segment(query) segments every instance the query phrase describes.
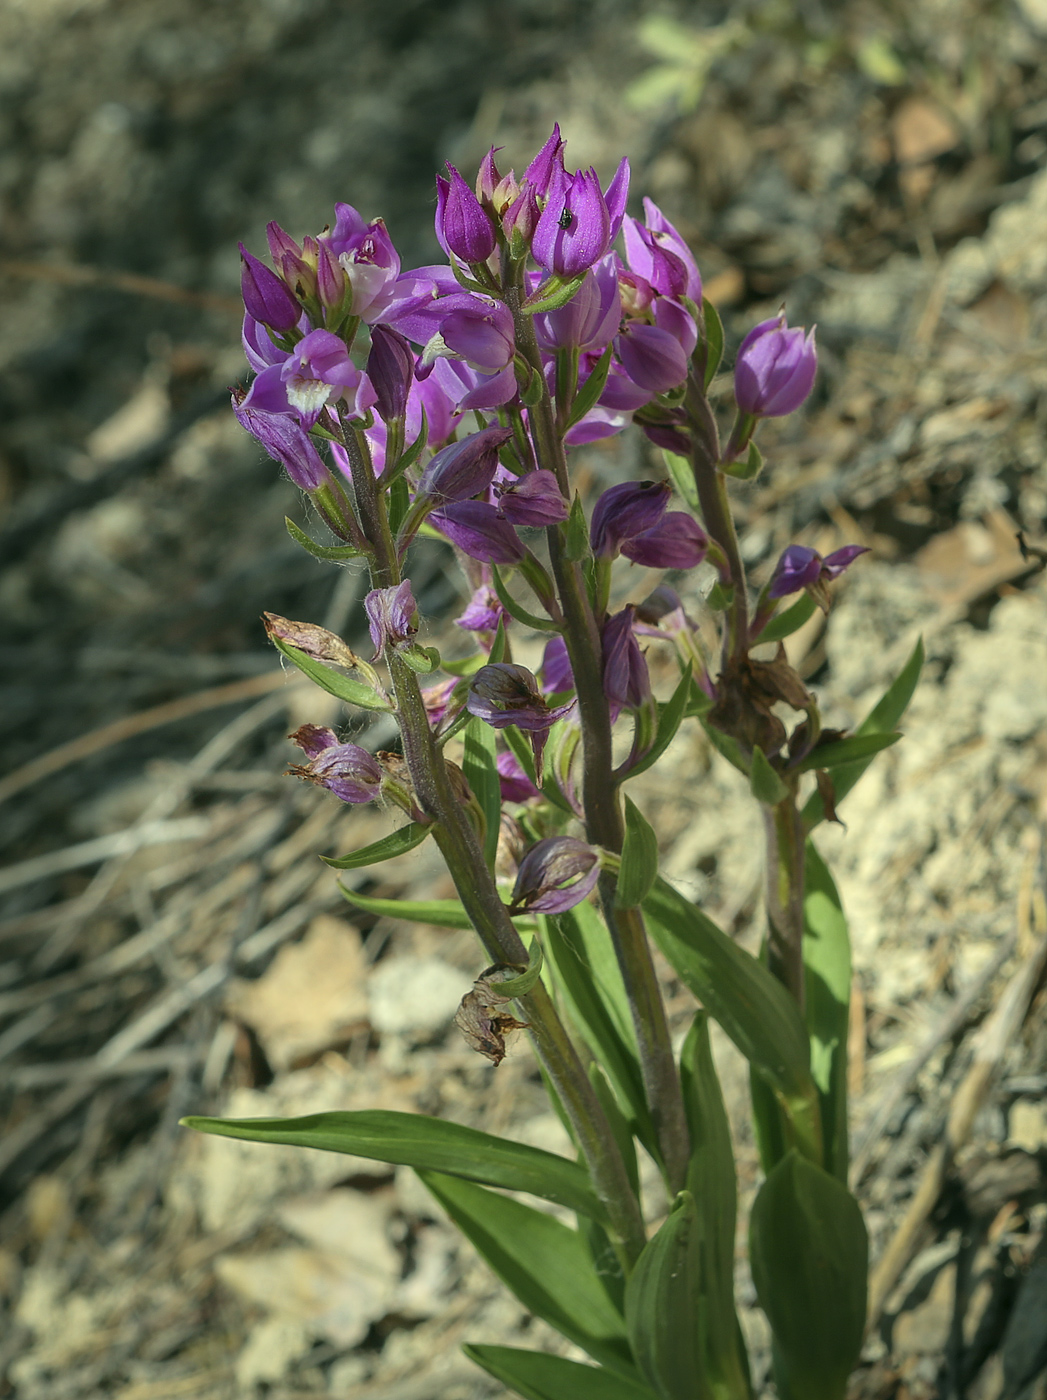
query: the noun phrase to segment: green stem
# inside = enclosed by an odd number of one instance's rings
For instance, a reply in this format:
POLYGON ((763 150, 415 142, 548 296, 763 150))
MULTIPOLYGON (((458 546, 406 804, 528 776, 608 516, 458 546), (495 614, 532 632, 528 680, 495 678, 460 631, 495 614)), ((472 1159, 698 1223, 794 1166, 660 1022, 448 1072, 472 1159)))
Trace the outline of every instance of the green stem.
MULTIPOLYGON (((487 867, 481 842, 454 790, 444 758, 432 732, 416 675, 394 651, 387 657, 396 698, 405 759, 420 810, 435 821, 439 845, 466 912, 493 963, 526 964, 529 956, 487 867)), ((639 1203, 631 1188, 621 1152, 577 1053, 543 985, 539 982, 529 994, 519 998, 541 1061, 567 1113, 609 1223, 609 1235, 627 1272, 647 1241, 639 1203)), ((370 576, 374 587, 391 587, 400 581, 399 567, 381 492, 377 487, 372 468, 353 432, 345 440, 364 535, 376 545, 370 576)))
MULTIPOLYGON (((679 1075, 664 1007, 643 919, 639 911, 615 908, 615 879, 609 874, 600 879, 601 900, 630 1003, 637 1040, 642 1075, 669 1188, 674 1194, 684 1186, 691 1151, 679 1075)), ((620 855, 624 839, 624 828, 614 771, 610 713, 603 687, 600 630, 578 565, 564 559, 558 527, 547 530, 551 560, 565 622, 564 636, 574 676, 583 742, 583 803, 588 841, 620 855)), ((529 413, 540 467, 554 471, 565 499, 570 499, 566 457, 548 391, 529 413)), ((515 317, 517 348, 540 374, 541 359, 531 318, 519 311, 519 291, 506 297, 515 317)))

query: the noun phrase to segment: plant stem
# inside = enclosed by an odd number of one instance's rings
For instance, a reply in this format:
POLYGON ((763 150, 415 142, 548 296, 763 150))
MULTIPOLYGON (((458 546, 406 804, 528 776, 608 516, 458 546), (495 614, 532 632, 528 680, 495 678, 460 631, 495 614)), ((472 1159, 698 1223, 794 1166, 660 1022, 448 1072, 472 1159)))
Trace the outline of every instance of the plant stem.
POLYGON ((768 919, 768 964, 770 969, 794 996, 802 1013, 805 999, 805 985, 803 955, 805 855, 805 836, 802 817, 794 798, 791 794, 774 807, 762 806, 766 832, 766 899, 768 919))
MULTIPOLYGON (((639 909, 622 910, 615 907, 615 878, 606 873, 600 880, 601 901, 627 992, 636 1033, 642 1077, 662 1157, 668 1188, 675 1194, 684 1184, 691 1150, 679 1076, 664 1007, 643 919, 639 909)), ((554 526, 547 531, 551 561, 566 625, 564 637, 573 670, 583 742, 583 803, 588 841, 620 855, 625 837, 614 771, 610 713, 603 686, 600 630, 578 565, 563 558, 559 529, 554 526)), ((540 466, 553 471, 566 498, 571 498, 564 450, 547 390, 529 413, 540 466)), ((519 311, 519 295, 508 299, 515 318, 517 347, 539 375, 542 363, 531 318, 519 311)))
MULTIPOLYGON (((416 675, 394 651, 387 656, 397 704, 404 754, 418 805, 437 825, 437 839, 462 903, 490 958, 500 964, 527 964, 528 952, 510 918, 485 861, 482 845, 454 789, 441 751, 433 735, 416 675)), ((607 1215, 609 1235, 627 1272, 647 1241, 639 1205, 630 1185, 621 1153, 584 1068, 542 982, 520 999, 538 1054, 572 1124, 596 1191, 607 1215)), ((345 438, 363 532, 374 548, 371 577, 373 587, 390 587, 399 582, 399 568, 382 495, 354 432, 349 431, 345 438)))

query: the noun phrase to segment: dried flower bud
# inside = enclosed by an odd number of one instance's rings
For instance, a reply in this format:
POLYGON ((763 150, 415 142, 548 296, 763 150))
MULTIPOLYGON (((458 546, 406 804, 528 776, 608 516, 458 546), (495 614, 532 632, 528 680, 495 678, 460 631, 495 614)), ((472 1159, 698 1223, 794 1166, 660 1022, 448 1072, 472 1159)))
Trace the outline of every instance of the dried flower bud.
POLYGON ((287 772, 305 780, 328 789, 344 802, 358 804, 374 800, 381 792, 383 771, 376 759, 364 749, 354 744, 341 744, 332 730, 312 725, 305 725, 290 736, 311 761, 305 765, 292 765, 287 772))
POLYGON ((538 841, 525 855, 520 865, 512 897, 512 908, 558 915, 577 905, 591 893, 599 877, 599 857, 597 851, 580 839, 564 836, 555 836, 538 841))
POLYGON ((267 635, 271 640, 285 643, 317 661, 349 669, 358 669, 361 665, 361 660, 339 636, 316 624, 289 620, 273 613, 267 612, 262 615, 267 635))
POLYGON ((535 676, 523 666, 509 663, 493 663, 480 668, 472 679, 466 701, 468 711, 499 730, 514 725, 526 731, 547 731, 570 707, 550 708, 542 695, 535 676))

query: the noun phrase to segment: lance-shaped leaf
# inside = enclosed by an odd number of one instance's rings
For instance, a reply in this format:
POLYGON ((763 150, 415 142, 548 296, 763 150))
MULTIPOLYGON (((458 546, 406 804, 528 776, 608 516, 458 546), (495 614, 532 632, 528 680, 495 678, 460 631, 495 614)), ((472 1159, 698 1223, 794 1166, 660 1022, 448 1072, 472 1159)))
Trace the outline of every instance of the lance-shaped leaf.
POLYGON ((494 728, 474 717, 464 730, 464 747, 462 767, 466 779, 482 810, 485 820, 484 854, 489 869, 493 870, 497 849, 500 825, 501 799, 499 776, 496 764, 496 737, 494 728))
POLYGON ((390 712, 395 708, 392 703, 369 686, 356 681, 310 657, 303 652, 271 635, 271 640, 278 650, 285 656, 305 675, 320 687, 340 700, 366 709, 390 712))
POLYGON ((625 1334, 624 1321, 596 1277, 588 1249, 580 1235, 551 1216, 456 1177, 421 1170, 420 1178, 485 1260, 528 1310, 543 1319, 604 1365, 631 1378, 635 1375, 625 1334))
POLYGON ((431 834, 432 826, 428 823, 412 822, 385 837, 358 850, 337 858, 321 857, 324 862, 333 868, 341 870, 359 868, 391 859, 415 849, 431 834))
POLYGON ((724 347, 724 331, 721 319, 715 306, 708 298, 702 297, 702 315, 705 335, 704 340, 704 386, 707 390, 720 365, 724 347))
POLYGON ((698 908, 659 877, 642 906, 650 933, 682 980, 698 998, 756 1070, 771 1085, 788 1114, 798 1146, 815 1160, 821 1160, 821 1136, 817 1093, 810 1075, 809 1039, 795 1002, 779 981, 759 961, 736 944, 698 908))
POLYGON ((663 449, 663 457, 673 484, 684 501, 697 513, 701 509, 692 466, 688 459, 663 449))
POLYGON ((557 625, 548 618, 543 618, 527 610, 509 593, 496 565, 491 565, 492 579, 495 591, 502 605, 513 619, 535 630, 554 633, 558 630, 557 625))
POLYGON ((322 560, 342 562, 354 558, 361 557, 361 551, 350 545, 330 546, 323 546, 316 543, 294 522, 289 517, 285 517, 285 525, 291 538, 315 557, 322 560))
POLYGON ((609 371, 613 347, 610 343, 603 352, 584 383, 574 398, 567 424, 568 429, 576 424, 595 407, 605 387, 609 371))
POLYGON ((638 1382, 633 1382, 606 1370, 545 1353, 491 1345, 465 1345, 464 1354, 525 1400, 655 1400, 653 1392, 638 1382))
POLYGON ((788 790, 781 778, 772 766, 759 745, 754 745, 750 770, 750 787, 754 797, 763 804, 773 806, 783 801, 788 795, 788 790))
POLYGON ((530 315, 558 309, 567 304, 579 289, 586 276, 585 272, 567 277, 554 274, 542 282, 530 296, 523 302, 521 310, 530 315))
POLYGON ((804 923, 803 954, 805 973, 805 1018, 811 1041, 811 1072, 820 1096, 826 1167, 846 1184, 848 1169, 847 1080, 847 1050, 852 969, 849 931, 838 892, 830 872, 809 839, 805 851, 804 923))
POLYGON ((750 1261, 758 1299, 770 1323, 774 1339, 779 1395, 803 1396, 805 1400, 842 1400, 861 1347, 866 1315, 867 1234, 858 1204, 841 1181, 790 1150, 762 1185, 753 1207, 750 1225, 750 1261))
POLYGON ((444 1172, 490 1186, 527 1192, 599 1221, 606 1218, 582 1167, 570 1159, 427 1115, 381 1110, 330 1112, 289 1119, 230 1119, 191 1117, 182 1120, 184 1125, 210 1134, 249 1141, 333 1151, 399 1165, 444 1172))
MULTIPOLYGON (((366 896, 340 885, 340 890, 349 903, 368 912, 378 915, 454 929, 468 929, 473 926, 462 903, 457 900, 442 900, 414 901, 366 896)), ((533 919, 515 918, 514 923, 519 932, 533 932, 535 928, 533 919)))
POLYGON ((643 1377, 663 1400, 711 1400, 712 1394, 704 1361, 703 1331, 706 1323, 702 1284, 702 1249, 701 1228, 692 1194, 683 1190, 676 1199, 669 1216, 643 1250, 627 1282, 625 1296, 627 1325, 632 1349, 643 1377))
POLYGON ((787 609, 771 619, 761 631, 753 645, 779 641, 791 635, 810 619, 817 607, 815 600, 806 592, 801 595, 800 599, 787 609))
POLYGON ((801 772, 818 769, 834 769, 855 764, 860 761, 867 762, 878 753, 896 743, 903 736, 898 732, 880 734, 857 734, 815 748, 798 764, 796 770, 801 772))
POLYGON ((747 481, 754 480, 761 472, 763 465, 763 457, 755 442, 751 440, 745 459, 721 462, 721 469, 728 475, 736 479, 747 481))
MULTIPOLYGON (((919 680, 924 660, 922 639, 916 645, 901 673, 856 731, 856 736, 889 734, 894 732, 911 699, 919 680)), ((872 761, 870 756, 836 769, 833 774, 834 801, 838 802, 850 791, 872 761)), ((824 803, 820 794, 814 792, 803 808, 804 827, 808 832, 826 817, 824 803)))
POLYGON ((625 779, 630 779, 645 771, 658 761, 673 739, 687 710, 692 690, 690 665, 688 666, 669 700, 658 706, 658 719, 654 742, 650 748, 625 774, 625 779))
POLYGON ((543 947, 556 983, 569 1008, 571 1016, 607 1074, 621 1105, 632 1119, 635 1133, 658 1160, 657 1139, 647 1106, 630 1012, 622 978, 606 928, 597 911, 583 903, 557 918, 541 921, 543 947))
POLYGON ((703 1302, 702 1363, 715 1396, 745 1396, 748 1392, 748 1370, 734 1303, 734 1271, 737 1200, 736 1174, 730 1128, 710 1047, 708 1014, 698 1011, 683 1046, 680 1059, 682 1087, 692 1147, 686 1183, 694 1199, 702 1241, 701 1284, 703 1302))
POLYGON ((492 987, 496 988, 499 994, 508 999, 514 999, 525 995, 532 990, 539 979, 544 962, 544 954, 539 940, 536 936, 532 941, 527 967, 519 975, 506 977, 501 975, 487 979, 492 987))
POLYGON ((627 909, 637 907, 650 891, 658 870, 658 841, 653 828, 633 802, 625 796, 625 836, 615 894, 615 903, 618 908, 627 909))
MULTIPOLYGON (((708 722, 699 707, 697 715, 704 731, 714 748, 744 776, 749 777, 749 766, 740 746, 736 740, 708 722)), ((692 709, 694 704, 692 696, 692 709)))

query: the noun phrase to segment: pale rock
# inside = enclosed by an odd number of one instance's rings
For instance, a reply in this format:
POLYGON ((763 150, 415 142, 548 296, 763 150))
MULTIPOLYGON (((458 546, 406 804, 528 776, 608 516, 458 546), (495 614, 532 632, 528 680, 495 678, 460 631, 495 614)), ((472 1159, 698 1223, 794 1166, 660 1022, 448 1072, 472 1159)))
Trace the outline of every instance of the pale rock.
POLYGON ((367 1020, 366 959, 357 930, 333 915, 317 915, 301 942, 283 946, 264 975, 255 981, 238 980, 231 986, 226 1002, 227 1010, 254 1030, 270 1063, 275 1070, 288 1069, 296 1060, 319 1052, 346 1039, 355 1027, 367 1020))
POLYGON ((238 1386, 243 1390, 251 1390, 260 1383, 272 1384, 281 1380, 296 1362, 306 1355, 313 1345, 313 1338, 302 1324, 291 1317, 281 1316, 264 1319, 252 1327, 234 1365, 234 1372, 238 1386))
POLYGON ((1047 1102, 1018 1099, 1011 1106, 1008 1116, 1008 1146, 1021 1148, 1030 1153, 1036 1153, 1047 1146, 1047 1102))
POLYGON ((452 1020, 462 998, 471 988, 473 979, 440 958, 394 958, 379 964, 371 974, 369 989, 372 1027, 381 1033, 404 1033, 431 1034, 442 1029, 452 1020))

